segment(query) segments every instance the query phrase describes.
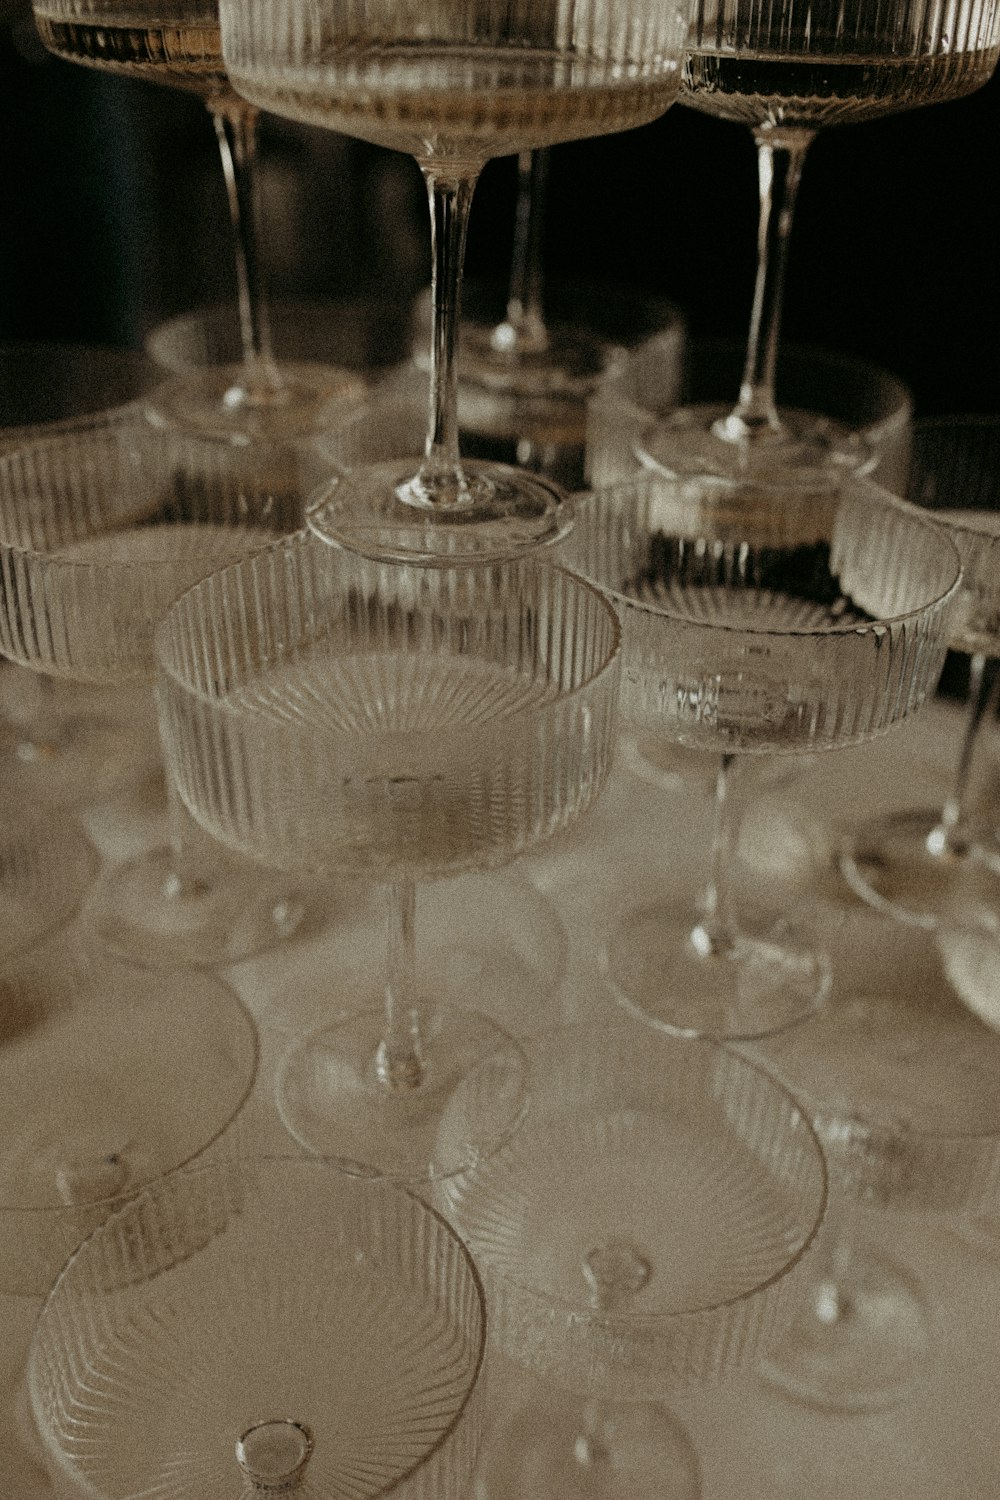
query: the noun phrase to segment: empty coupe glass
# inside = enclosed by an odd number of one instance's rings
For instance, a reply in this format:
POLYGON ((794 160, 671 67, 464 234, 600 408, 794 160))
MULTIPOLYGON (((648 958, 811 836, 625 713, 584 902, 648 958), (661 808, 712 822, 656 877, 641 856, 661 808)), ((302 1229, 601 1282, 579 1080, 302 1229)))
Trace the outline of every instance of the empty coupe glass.
POLYGON ((32 1401, 58 1496, 126 1500, 144 1493, 179 1500, 295 1494, 305 1500, 394 1496, 408 1500, 459 1500, 466 1492, 478 1441, 477 1385, 486 1333, 482 1289, 471 1259, 453 1231, 421 1201, 386 1183, 352 1181, 322 1163, 288 1159, 177 1173, 147 1189, 90 1236, 64 1271, 41 1313, 29 1363, 32 1401))
POLYGON ((610 765, 618 689, 619 630, 613 609, 597 590, 563 570, 526 560, 488 568, 432 569, 373 563, 329 548, 311 536, 288 540, 206 579, 176 602, 158 633, 162 732, 179 794, 196 820, 221 842, 278 868, 378 880, 390 886, 387 977, 381 997, 340 993, 337 974, 329 976, 334 1020, 291 1048, 279 1079, 279 1106, 287 1128, 305 1146, 352 1169, 411 1179, 447 1176, 500 1145, 522 1116, 525 1094, 523 1055, 502 1029, 470 1009, 450 1008, 415 988, 416 880, 505 864, 573 822, 599 793, 610 765), (442 1156, 436 1122, 458 1090, 468 1124, 454 1155, 442 1156))
POLYGON ((561 490, 541 478, 503 465, 461 464, 458 445, 456 349, 465 236, 474 184, 488 158, 639 125, 664 112, 677 94, 686 21, 677 6, 641 0, 569 0, 566 4, 525 0, 500 8, 484 0, 471 5, 392 6, 373 0, 348 8, 327 0, 293 0, 278 9, 263 0, 221 0, 220 13, 224 58, 235 88, 261 106, 303 122, 337 130, 414 155, 424 175, 431 205, 434 324, 425 458, 359 471, 335 481, 311 511, 310 523, 321 536, 379 558, 430 563, 496 560, 559 538, 570 521, 561 490))
MULTIPOLYGON (((0 459, 0 650, 32 670, 73 681, 153 686, 153 627, 179 592, 206 572, 269 542, 276 530, 289 529, 289 506, 302 496, 287 492, 286 449, 275 447, 278 475, 256 463, 254 450, 224 447, 218 466, 191 462, 195 438, 181 454, 137 416, 97 417, 0 459)), ((89 917, 107 947, 141 962, 159 964, 228 963, 285 939, 298 924, 302 908, 299 896, 204 850, 184 850, 183 827, 175 815, 170 846, 129 860, 104 875, 90 895, 89 917)))
POLYGON ((847 840, 840 865, 852 889, 868 903, 908 924, 929 927, 960 917, 961 910, 977 904, 994 911, 1000 909, 1000 848, 994 828, 968 810, 968 795, 976 750, 996 705, 1000 678, 996 657, 1000 654, 1000 421, 990 417, 951 417, 916 423, 907 498, 926 509, 956 544, 963 562, 962 599, 953 621, 949 645, 970 656, 970 682, 964 732, 952 784, 942 809, 914 809, 871 819, 847 840))
POLYGON ((916 1275, 890 1250, 871 1241, 861 1226, 859 1209, 947 1215, 996 1211, 1000 1203, 1000 1037, 958 1002, 928 935, 901 936, 884 917, 864 909, 824 913, 835 974, 835 997, 823 1016, 767 1044, 766 1056, 811 1117, 830 1163, 832 1212, 807 1301, 765 1368, 769 1378, 797 1399, 834 1410, 874 1410, 901 1400, 921 1371, 931 1343, 932 1309, 916 1275))
MULTIPOLYGON (((521 1130, 500 1153, 444 1186, 443 1201, 484 1275, 496 1344, 512 1360, 592 1400, 560 1421, 545 1407, 519 1414, 514 1428, 487 1451, 478 1493, 490 1497, 695 1497, 698 1493, 698 1460, 666 1411, 652 1405, 687 1383, 722 1379, 751 1364, 787 1324, 793 1310, 796 1279, 825 1210, 826 1172, 818 1140, 791 1096, 764 1070, 715 1044, 679 1040, 625 1024, 564 1028, 533 1039, 528 1048, 533 1080, 532 1108, 521 1130)), ((443 1129, 462 1125, 445 1117, 443 1129)))
POLYGON ((739 930, 731 893, 741 785, 733 774, 748 756, 802 754, 862 743, 906 718, 932 693, 943 663, 960 571, 958 555, 941 530, 912 507, 861 479, 824 494, 649 475, 595 492, 579 507, 576 531, 566 549, 569 561, 613 594, 623 622, 623 719, 642 732, 657 728, 680 745, 720 756, 709 876, 697 913, 677 901, 655 902, 625 916, 614 926, 606 949, 607 972, 625 1004, 656 1024, 684 1034, 735 1038, 767 1035, 807 1016, 827 994, 829 976, 824 957, 809 936, 785 925, 759 936, 739 930))

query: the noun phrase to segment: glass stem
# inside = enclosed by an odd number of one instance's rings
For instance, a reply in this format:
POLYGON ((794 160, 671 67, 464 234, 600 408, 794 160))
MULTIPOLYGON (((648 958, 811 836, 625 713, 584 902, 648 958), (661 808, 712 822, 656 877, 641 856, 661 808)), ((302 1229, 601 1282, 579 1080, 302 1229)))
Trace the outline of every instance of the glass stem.
POLYGON ((740 934, 735 918, 731 886, 742 813, 742 800, 735 797, 731 774, 738 763, 734 754, 723 754, 716 777, 713 831, 710 854, 710 872, 701 898, 701 919, 691 932, 690 940, 701 957, 723 956, 733 951, 740 934))
POLYGON ((389 888, 388 931, 388 972, 385 993, 385 1032, 376 1054, 376 1073, 380 1083, 392 1090, 414 1089, 422 1085, 425 1075, 416 996, 416 960, 415 937, 416 893, 413 881, 401 881, 389 888))
POLYGON ((272 395, 283 387, 273 354, 268 310, 259 251, 259 199, 257 170, 258 110, 234 97, 212 101, 209 106, 216 132, 226 185, 233 235, 243 360, 247 373, 245 377, 245 397, 272 395))
POLYGON ((757 271, 745 366, 738 403, 724 423, 725 435, 732 440, 748 442, 780 438, 785 434, 775 402, 775 375, 789 243, 801 173, 814 132, 800 128, 776 130, 772 127, 755 131, 758 159, 759 200, 760 204, 757 249, 757 271))
POLYGON ((512 264, 505 321, 494 333, 494 344, 512 352, 544 353, 549 342, 544 315, 543 237, 545 198, 550 153, 547 148, 523 153, 518 156, 518 186, 512 264))
POLYGON ((586 1467, 608 1462, 611 1454, 607 1435, 614 1430, 616 1417, 621 1410, 621 1404, 604 1397, 596 1397, 584 1402, 581 1411, 580 1429, 574 1441, 573 1452, 577 1462, 586 1467))
POLYGON ((432 276, 432 337, 428 427, 424 459, 415 485, 416 498, 426 505, 445 508, 466 505, 471 501, 469 486, 462 469, 459 457, 457 359, 462 277, 469 215, 479 168, 443 173, 431 164, 422 164, 430 204, 433 269, 432 276))
POLYGON ((208 889, 203 860, 191 847, 192 821, 180 797, 172 778, 168 775, 166 779, 168 838, 171 854, 170 869, 164 880, 163 895, 171 900, 194 899, 208 889))
POLYGON ((852 1308, 851 1287, 851 1272, 854 1256, 852 1216, 853 1206, 843 1201, 841 1195, 844 1190, 838 1186, 831 1191, 823 1233, 823 1242, 816 1249, 817 1265, 811 1284, 811 1314, 825 1326, 831 1326, 849 1316, 852 1308))
POLYGON ((968 844, 964 829, 964 816, 972 770, 983 724, 994 712, 1000 692, 1000 662, 977 652, 970 657, 968 700, 961 748, 951 788, 944 804, 939 822, 927 837, 927 849, 935 856, 962 856, 967 853, 968 844))

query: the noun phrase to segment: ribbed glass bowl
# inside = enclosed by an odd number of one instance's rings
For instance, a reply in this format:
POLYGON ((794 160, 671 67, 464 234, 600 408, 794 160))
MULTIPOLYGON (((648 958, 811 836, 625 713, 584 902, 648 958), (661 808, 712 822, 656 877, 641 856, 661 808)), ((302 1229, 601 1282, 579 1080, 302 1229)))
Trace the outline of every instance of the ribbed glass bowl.
POLYGON ((824 1214, 827 1186, 823 1156, 812 1127, 791 1096, 766 1071, 716 1044, 663 1037, 634 1024, 564 1028, 533 1039, 528 1047, 533 1094, 529 1117, 507 1146, 489 1161, 443 1186, 447 1212, 467 1242, 485 1279, 492 1312, 492 1336, 511 1359, 574 1390, 625 1400, 652 1401, 687 1383, 719 1379, 751 1364, 787 1322, 795 1303, 796 1276, 824 1214))
POLYGON ((478 1442, 477 1386, 485 1340, 484 1294, 471 1258, 450 1227, 418 1199, 383 1182, 357 1182, 321 1162, 277 1159, 176 1174, 148 1188, 89 1238, 65 1269, 42 1311, 28 1366, 32 1402, 58 1496, 130 1500, 140 1493, 178 1500, 235 1500, 250 1494, 294 1493, 304 1500, 354 1500, 391 1494, 409 1500, 456 1500, 466 1494, 478 1442))
POLYGON ((351 872, 384 881, 449 874, 502 864, 569 825, 597 796, 609 768, 616 717, 619 631, 613 610, 599 591, 567 571, 532 561, 488 568, 432 570, 367 562, 300 535, 212 576, 178 599, 158 632, 161 724, 173 775, 186 807, 213 836, 267 864, 322 874, 351 872))

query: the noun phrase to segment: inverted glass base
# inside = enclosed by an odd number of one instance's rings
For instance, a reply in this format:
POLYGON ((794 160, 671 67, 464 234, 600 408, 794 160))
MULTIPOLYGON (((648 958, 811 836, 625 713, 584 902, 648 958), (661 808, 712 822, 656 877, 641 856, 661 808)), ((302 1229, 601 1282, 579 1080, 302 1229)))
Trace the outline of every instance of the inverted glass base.
POLYGON ((904 1399, 920 1374, 928 1352, 930 1337, 922 1289, 906 1268, 870 1249, 854 1254, 841 1285, 821 1283, 771 1358, 762 1367, 763 1378, 797 1400, 832 1411, 853 1412, 884 1410, 904 1399))
POLYGON ((708 404, 682 407, 656 422, 640 439, 636 455, 643 466, 676 477, 712 477, 733 482, 755 480, 772 485, 814 485, 823 489, 846 474, 863 474, 873 466, 874 456, 862 436, 818 413, 785 409, 780 412, 781 429, 747 432, 728 406, 708 404))
POLYGON ((941 849, 934 835, 940 824, 940 810, 921 809, 899 813, 874 820, 852 836, 840 853, 840 870, 852 890, 867 904, 898 922, 932 930, 981 910, 1000 911, 1000 872, 978 856, 973 830, 953 849, 941 849))
POLYGON ((644 1020, 673 1034, 722 1040, 751 1040, 778 1033, 810 1016, 827 998, 831 984, 828 958, 786 922, 764 937, 740 934, 726 951, 702 953, 691 938, 698 919, 689 909, 657 904, 623 917, 612 932, 603 955, 606 972, 623 1005, 644 1020))
POLYGON ((381 1079, 377 1061, 386 1023, 381 1007, 342 1017, 292 1044, 279 1066, 277 1106, 286 1129, 301 1146, 353 1175, 380 1176, 408 1182, 439 1181, 467 1170, 499 1149, 519 1125, 527 1104, 527 1062, 518 1044, 496 1024, 468 1010, 438 1009, 421 1013, 421 1079, 393 1086, 381 1079), (441 1126, 447 1110, 447 1129, 441 1126))
POLYGON ((272 385, 242 364, 212 366, 180 375, 158 387, 147 401, 146 412, 153 425, 191 436, 238 442, 282 442, 317 435, 329 430, 366 396, 363 380, 349 371, 321 364, 297 363, 275 366, 278 382, 272 385))
POLYGON ((701 1494, 700 1471, 697 1455, 683 1427, 661 1406, 648 1403, 604 1407, 595 1433, 587 1437, 583 1411, 570 1405, 525 1408, 490 1439, 476 1478, 474 1500, 698 1500, 701 1494))
POLYGON ((169 847, 148 852, 113 868, 95 885, 86 913, 103 948, 119 956, 151 968, 225 967, 286 942, 302 929, 308 919, 308 907, 302 891, 255 867, 226 862, 212 863, 198 877, 178 882, 175 857, 169 847))
POLYGON ((306 517, 313 532, 325 541, 378 560, 433 566, 494 563, 558 542, 569 531, 573 511, 561 488, 546 478, 502 464, 470 463, 463 466, 466 486, 461 496, 444 505, 426 500, 417 476, 420 459, 401 460, 360 468, 330 481, 310 507, 306 517))

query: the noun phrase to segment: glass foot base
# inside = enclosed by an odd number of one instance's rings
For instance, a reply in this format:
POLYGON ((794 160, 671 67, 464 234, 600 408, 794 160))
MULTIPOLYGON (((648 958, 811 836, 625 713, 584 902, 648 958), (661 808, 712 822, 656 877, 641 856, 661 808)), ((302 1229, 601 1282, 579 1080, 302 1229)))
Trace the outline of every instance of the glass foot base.
POLYGON ((276 368, 281 383, 273 387, 263 383, 255 387, 249 369, 239 363, 210 367, 178 376, 157 388, 147 405, 147 416, 154 425, 182 436, 228 441, 238 437, 263 442, 283 442, 325 433, 363 399, 367 388, 357 375, 339 368, 316 363, 281 364, 276 368))
POLYGON ((873 464, 871 449, 860 435, 817 413, 781 409, 782 432, 743 436, 730 407, 712 404, 680 408, 648 429, 639 442, 636 456, 644 467, 675 477, 706 477, 735 482, 753 480, 775 485, 792 484, 799 488, 808 483, 824 489, 840 475, 866 472, 873 464))
POLYGON ((461 343, 460 381, 462 387, 478 387, 517 399, 537 400, 547 398, 585 400, 593 390, 608 361, 610 351, 607 345, 586 330, 558 324, 547 326, 544 347, 528 348, 509 322, 491 326, 463 322, 460 333, 461 343))
POLYGON ((599 1449, 585 1435, 584 1411, 567 1406, 524 1409, 491 1438, 475 1480, 474 1500, 699 1500, 701 1493, 699 1462, 684 1428, 661 1406, 644 1403, 612 1406, 603 1411, 594 1436, 600 1440, 599 1449))
POLYGON ((558 541, 567 534, 572 518, 571 506, 559 486, 541 476, 501 464, 471 463, 462 466, 469 486, 466 500, 441 508, 419 502, 413 487, 419 460, 411 458, 360 468, 332 481, 309 508, 307 519, 311 530, 323 540, 377 560, 440 566, 495 563, 558 541))
POLYGON ((277 1107, 286 1129, 300 1145, 355 1175, 372 1175, 413 1182, 440 1180, 463 1172, 500 1148, 518 1126, 527 1104, 527 1062, 518 1044, 496 1024, 472 1012, 454 1008, 421 1013, 423 1080, 411 1086, 384 1084, 377 1075, 377 1053, 384 1034, 384 1012, 378 1007, 344 1017, 295 1042, 279 1065, 277 1107))
POLYGON ((771 1358, 761 1367, 766 1381, 805 1404, 838 1411, 872 1411, 889 1408, 905 1398, 923 1368, 930 1340, 921 1287, 905 1268, 868 1249, 853 1259, 840 1292, 840 1310, 836 1313, 833 1289, 818 1288, 814 1303, 801 1313, 771 1358))
POLYGON ((932 930, 980 910, 1000 911, 1000 873, 972 853, 974 842, 970 834, 969 853, 934 853, 927 842, 941 820, 939 810, 920 810, 903 812, 874 821, 852 837, 840 853, 840 870, 852 890, 867 904, 898 922, 932 930))
POLYGON ((606 973, 624 1006, 643 1019, 673 1034, 722 1040, 751 1040, 775 1034, 809 1017, 827 998, 831 984, 828 959, 785 922, 763 937, 740 935, 730 951, 702 956, 690 939, 696 920, 691 911, 655 905, 626 916, 612 932, 603 955, 606 973))
POLYGON ((97 883, 88 902, 87 915, 102 947, 118 956, 148 967, 225 967, 286 942, 305 926, 309 909, 300 890, 278 884, 274 877, 259 869, 227 863, 211 864, 202 878, 182 886, 176 882, 174 853, 167 848, 151 851, 114 868, 97 883))
POLYGON ((0 732, 0 774, 6 797, 15 803, 25 798, 44 803, 49 808, 77 809, 92 805, 115 793, 135 777, 143 746, 119 722, 96 715, 74 714, 59 724, 57 735, 47 738, 7 724, 0 732))

